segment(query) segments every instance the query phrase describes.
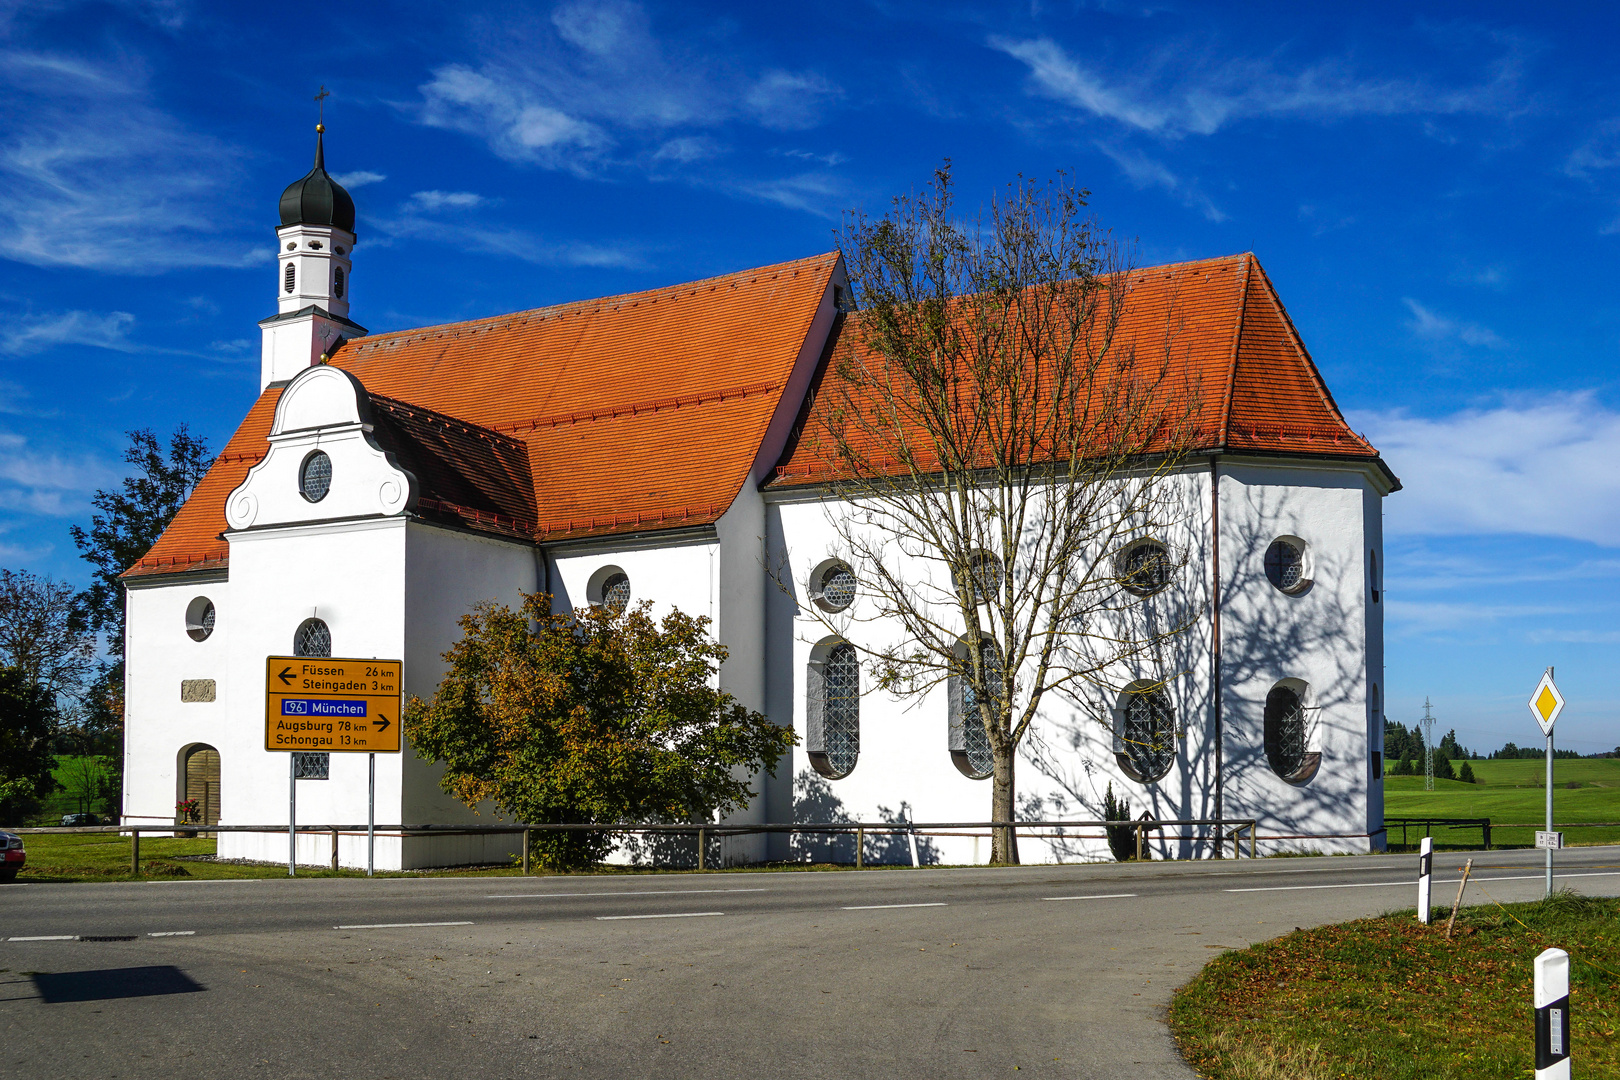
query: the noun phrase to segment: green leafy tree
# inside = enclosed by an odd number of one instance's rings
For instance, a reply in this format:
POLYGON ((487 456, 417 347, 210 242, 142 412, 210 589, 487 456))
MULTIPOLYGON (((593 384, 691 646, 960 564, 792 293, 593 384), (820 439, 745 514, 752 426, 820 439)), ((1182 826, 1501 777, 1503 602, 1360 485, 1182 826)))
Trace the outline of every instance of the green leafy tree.
POLYGON ((1409 776, 1414 775, 1415 770, 1413 761, 1410 757, 1402 756, 1390 775, 1401 776, 1409 776))
POLYGON ((105 755, 113 768, 106 785, 114 792, 122 789, 123 694, 126 599, 120 576, 152 547, 212 464, 210 446, 182 424, 173 432, 165 449, 150 429, 131 431, 123 460, 133 469, 116 490, 98 490, 91 501, 96 509, 89 530, 74 525, 69 531, 83 558, 94 566, 90 587, 78 599, 88 628, 102 635, 108 659, 99 666, 70 725, 74 752, 105 755))
MULTIPOLYGON (((491 800, 499 814, 525 823, 592 824, 703 821, 746 805, 756 794, 746 778, 759 769, 770 771, 795 740, 794 733, 743 707, 714 683, 727 651, 706 633, 710 621, 673 611, 655 623, 644 604, 620 615, 603 606, 553 614, 549 595, 531 594, 517 611, 491 602, 479 605, 461 619, 463 637, 444 655, 451 668, 430 702, 413 697, 405 710, 405 731, 419 756, 445 763, 441 788, 472 807, 491 800)), ((536 834, 535 852, 549 868, 577 868, 602 859, 622 833, 577 831, 536 834)))
POLYGON ((0 666, 0 824, 17 824, 37 809, 38 801, 58 787, 52 775, 55 759, 51 744, 55 726, 55 701, 50 691, 16 665, 0 666))
POLYGON ((1461 782, 1470 784, 1474 784, 1478 782, 1470 763, 1466 760, 1464 760, 1457 774, 1457 779, 1461 782))
POLYGON ((1450 758, 1442 747, 1437 746, 1432 750, 1433 768, 1433 774, 1436 779, 1452 780, 1457 778, 1450 758))
POLYGON ((148 428, 129 432, 130 443, 123 458, 134 470, 116 490, 98 490, 91 501, 97 510, 89 530, 74 525, 69 531, 83 558, 95 567, 91 585, 82 596, 90 628, 105 634, 108 653, 122 663, 126 605, 121 575, 151 548, 212 464, 207 440, 194 436, 182 423, 171 436, 166 451, 148 428))

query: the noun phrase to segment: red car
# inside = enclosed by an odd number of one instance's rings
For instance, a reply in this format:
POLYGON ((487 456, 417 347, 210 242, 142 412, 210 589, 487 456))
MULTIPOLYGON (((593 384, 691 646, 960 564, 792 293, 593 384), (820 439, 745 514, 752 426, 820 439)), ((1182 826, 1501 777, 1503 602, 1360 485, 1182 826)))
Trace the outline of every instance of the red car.
POLYGON ((26 854, 22 837, 12 833, 0 831, 0 883, 13 881, 26 862, 26 854))

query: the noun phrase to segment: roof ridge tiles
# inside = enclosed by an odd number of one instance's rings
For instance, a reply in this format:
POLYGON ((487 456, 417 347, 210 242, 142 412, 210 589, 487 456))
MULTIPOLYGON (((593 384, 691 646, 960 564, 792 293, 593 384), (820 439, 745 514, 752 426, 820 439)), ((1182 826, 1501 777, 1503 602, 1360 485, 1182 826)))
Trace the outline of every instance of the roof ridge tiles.
POLYGON ((343 351, 369 349, 427 339, 429 333, 436 332, 438 336, 458 336, 463 333, 480 332, 496 329, 504 322, 550 317, 562 318, 575 313, 591 314, 622 307, 631 300, 666 298, 678 298, 684 290, 695 296, 699 287, 706 285, 716 288, 724 284, 753 283, 766 271, 775 270, 778 279, 787 268, 793 268, 795 276, 800 268, 835 262, 840 255, 836 250, 764 267, 751 268, 712 277, 623 294, 583 299, 456 322, 385 332, 347 339, 340 347, 343 351))
POLYGON ((504 436, 507 431, 514 432, 525 429, 532 432, 541 428, 553 428, 619 417, 742 399, 760 394, 773 393, 782 389, 782 383, 757 383, 740 386, 727 387, 704 394, 680 396, 572 412, 522 421, 511 421, 488 429, 504 436))

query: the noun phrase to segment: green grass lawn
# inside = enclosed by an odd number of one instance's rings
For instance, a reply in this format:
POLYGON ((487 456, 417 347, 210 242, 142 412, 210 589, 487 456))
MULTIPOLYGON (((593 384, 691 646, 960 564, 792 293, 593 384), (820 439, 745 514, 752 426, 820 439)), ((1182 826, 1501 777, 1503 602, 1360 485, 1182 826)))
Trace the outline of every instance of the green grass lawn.
MULTIPOLYGON (((1385 777, 1385 817, 1491 817, 1494 846, 1533 845, 1535 828, 1503 829, 1497 823, 1534 823, 1544 821, 1545 760, 1488 760, 1469 762, 1479 781, 1476 785, 1436 779, 1434 792, 1425 791, 1423 777, 1385 777)), ((1620 822, 1620 759, 1559 759, 1554 762, 1554 808, 1556 822, 1620 822)), ((1620 828, 1566 828, 1567 843, 1620 843, 1620 828)), ((1441 830, 1435 833, 1437 846, 1478 846, 1479 830, 1441 830)), ((1397 828, 1390 839, 1398 845, 1401 835, 1397 828)))
POLYGON ((1273 941, 1219 956, 1174 996, 1170 1023, 1183 1053, 1202 1076, 1215 1080, 1326 1080, 1343 1077, 1385 1080, 1502 1080, 1529 1076, 1533 1068, 1532 959, 1548 946, 1570 950, 1572 1073, 1578 1077, 1620 1077, 1620 974, 1620 964, 1620 900, 1563 893, 1549 901, 1507 906, 1525 927, 1493 904, 1462 911, 1453 941, 1443 937, 1444 918, 1425 928, 1411 911, 1293 933, 1273 941))

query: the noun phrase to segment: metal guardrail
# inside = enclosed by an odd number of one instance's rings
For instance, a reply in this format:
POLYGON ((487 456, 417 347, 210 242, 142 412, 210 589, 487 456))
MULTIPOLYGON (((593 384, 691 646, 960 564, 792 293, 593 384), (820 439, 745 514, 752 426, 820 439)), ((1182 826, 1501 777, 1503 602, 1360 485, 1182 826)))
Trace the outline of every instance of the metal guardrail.
POLYGON ((1402 845, 1407 845, 1407 828, 1425 827, 1424 836, 1431 836, 1431 827, 1438 826, 1450 829, 1463 828, 1481 828, 1484 850, 1491 850, 1492 821, 1488 818, 1441 818, 1437 817, 1393 818, 1385 816, 1385 830, 1398 825, 1402 830, 1402 845))
MULTIPOLYGON (((533 832, 605 832, 629 834, 680 834, 697 836, 698 869, 705 869, 707 840, 712 837, 774 833, 856 835, 856 868, 864 867, 865 833, 929 835, 957 829, 1049 829, 1129 827, 1135 831, 1139 857, 1145 845, 1147 831, 1162 831, 1165 827, 1216 826, 1216 858, 1224 857, 1225 842, 1232 841, 1234 857, 1242 857, 1241 838, 1247 831, 1250 858, 1256 857, 1256 819, 1148 819, 1131 820, 992 821, 988 822, 887 822, 684 824, 536 824, 478 825, 413 824, 375 825, 376 832, 401 836, 523 834, 522 873, 530 873, 530 843, 533 832)), ((141 833, 206 833, 239 832, 287 834, 288 825, 226 825, 183 822, 158 825, 123 825, 18 828, 7 830, 20 834, 129 834, 131 838, 131 873, 138 873, 141 833)), ((296 825, 296 833, 332 835, 331 869, 337 869, 339 834, 366 832, 368 825, 296 825)), ((1061 839, 1107 839, 1105 834, 1057 834, 1061 839)))

